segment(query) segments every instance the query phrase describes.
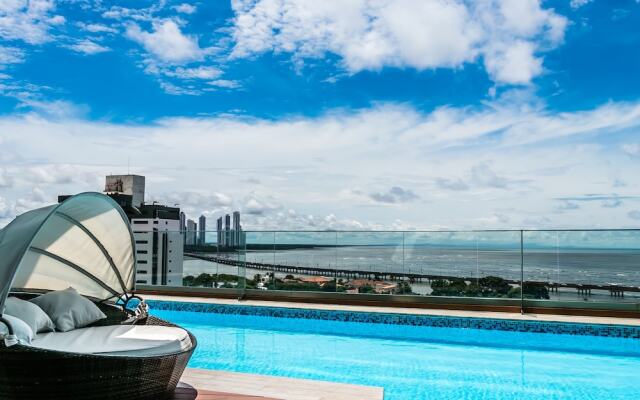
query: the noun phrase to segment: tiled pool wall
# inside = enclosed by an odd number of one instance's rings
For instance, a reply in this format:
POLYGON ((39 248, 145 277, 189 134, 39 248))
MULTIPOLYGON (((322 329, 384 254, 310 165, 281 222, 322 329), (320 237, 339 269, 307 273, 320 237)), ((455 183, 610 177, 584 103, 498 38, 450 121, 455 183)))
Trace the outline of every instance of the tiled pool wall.
POLYGON ((262 306, 227 305, 223 304, 148 300, 152 312, 160 310, 159 317, 170 317, 161 311, 174 311, 189 312, 179 317, 193 323, 251 327, 253 322, 257 329, 287 330, 353 336, 367 336, 391 339, 443 342, 500 347, 513 347, 636 356, 640 356, 640 327, 633 326, 531 321, 469 317, 456 317, 331 310, 320 310, 262 306), (259 321, 248 320, 246 316, 259 317, 259 321), (300 319, 306 319, 305 324, 300 324, 300 319))
POLYGON ((380 324, 438 327, 447 328, 470 328, 475 329, 560 334, 598 336, 640 339, 640 326, 593 324, 558 322, 550 322, 497 319, 404 314, 334 310, 322 310, 278 307, 258 306, 229 305, 210 303, 181 302, 154 300, 148 300, 148 304, 152 309, 242 315, 265 316, 280 318, 289 318, 323 320, 380 324))

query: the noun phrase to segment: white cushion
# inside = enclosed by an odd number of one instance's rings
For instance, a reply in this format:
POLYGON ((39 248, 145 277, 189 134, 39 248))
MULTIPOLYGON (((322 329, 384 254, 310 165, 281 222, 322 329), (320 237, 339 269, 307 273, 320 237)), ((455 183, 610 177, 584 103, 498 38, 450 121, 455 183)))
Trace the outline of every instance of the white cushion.
MULTIPOLYGON (((34 333, 28 324, 22 320, 14 316, 4 313, 3 318, 7 320, 10 324, 17 339, 20 344, 26 345, 31 344, 34 337, 34 333)), ((2 322, 0 322, 0 335, 3 339, 8 333, 8 329, 6 325, 2 322)))
POLYGON ((84 327, 102 319, 107 318, 105 314, 91 301, 77 293, 75 289, 70 287, 68 289, 50 292, 32 299, 31 302, 39 306, 46 312, 55 324, 57 331, 66 332, 75 329, 84 327))
POLYGON ((38 334, 31 345, 40 348, 65 352, 110 355, 151 356, 163 355, 188 350, 191 346, 191 341, 187 332, 182 328, 148 325, 115 325, 111 326, 104 326, 84 328, 66 332, 55 332, 38 334))
POLYGON ((5 313, 19 318, 29 325, 34 333, 53 331, 55 329, 55 325, 49 316, 36 304, 14 297, 7 297, 5 304, 5 313))

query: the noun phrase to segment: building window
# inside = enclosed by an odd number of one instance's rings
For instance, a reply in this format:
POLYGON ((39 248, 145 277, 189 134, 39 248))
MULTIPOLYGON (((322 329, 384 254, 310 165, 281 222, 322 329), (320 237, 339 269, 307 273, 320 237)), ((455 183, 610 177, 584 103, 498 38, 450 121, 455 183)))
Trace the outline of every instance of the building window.
POLYGON ((134 220, 133 223, 136 224, 148 224, 148 221, 144 220, 134 220))
POLYGON ((145 280, 136 280, 136 283, 139 284, 147 284, 147 281, 145 280))
POLYGON ((140 274, 147 274, 147 270, 138 270, 137 273, 140 274))
POLYGON ((139 254, 148 254, 148 251, 146 250, 137 250, 136 253, 139 254))
POLYGON ((147 260, 138 260, 137 263, 140 264, 146 264, 148 263, 147 260))
POLYGON ((158 224, 158 221, 155 221, 152 223, 157 224, 158 224))
POLYGON ((146 240, 136 240, 136 242, 134 243, 139 244, 148 244, 148 241, 146 240))

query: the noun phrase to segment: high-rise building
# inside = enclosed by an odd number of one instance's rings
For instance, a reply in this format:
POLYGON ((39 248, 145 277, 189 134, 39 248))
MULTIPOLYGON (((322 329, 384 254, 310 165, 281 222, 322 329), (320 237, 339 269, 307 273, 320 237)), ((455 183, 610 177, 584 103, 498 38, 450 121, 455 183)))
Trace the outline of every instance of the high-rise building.
POLYGON ((229 214, 225 214, 225 218, 224 239, 225 247, 229 247, 231 242, 231 227, 230 229, 231 222, 231 218, 229 214))
POLYGON ((132 215, 131 220, 136 252, 136 284, 182 286, 183 261, 183 236, 179 231, 179 209, 158 205, 144 205, 140 207, 141 215, 132 215))
POLYGON ((205 245, 206 225, 206 217, 202 214, 199 218, 198 226, 199 230, 198 244, 202 246, 205 245))
POLYGON ((224 245, 223 230, 222 228, 223 224, 223 220, 220 216, 217 220, 217 243, 218 247, 223 247, 224 245))
POLYGON ((180 233, 181 233, 183 237, 183 241, 186 236, 186 216, 184 212, 180 212, 179 216, 180 222, 180 233))
POLYGON ((240 221, 240 212, 236 211, 232 213, 232 216, 227 213, 224 217, 224 227, 223 224, 223 217, 219 217, 217 220, 217 234, 218 238, 217 241, 218 247, 241 247, 245 245, 246 239, 246 234, 242 231, 242 227, 240 221))
POLYGON ((240 235, 241 231, 240 220, 240 213, 239 211, 235 211, 234 213, 233 211, 233 220, 232 241, 231 246, 236 247, 240 246, 240 235))
POLYGON ((186 239, 185 244, 188 245, 195 245, 197 242, 197 225, 194 220, 188 219, 186 225, 186 239))
POLYGON ((109 195, 116 195, 120 194, 132 196, 131 203, 133 207, 140 207, 145 201, 145 177, 137 175, 108 175, 106 179, 104 192, 109 195))

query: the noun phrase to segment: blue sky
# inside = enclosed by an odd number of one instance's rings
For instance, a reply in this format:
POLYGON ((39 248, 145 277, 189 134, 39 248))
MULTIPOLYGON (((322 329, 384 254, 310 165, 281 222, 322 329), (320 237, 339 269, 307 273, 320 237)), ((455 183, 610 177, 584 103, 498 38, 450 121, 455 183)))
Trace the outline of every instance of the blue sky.
POLYGON ((27 209, 54 201, 57 194, 101 189, 103 174, 125 172, 129 163, 131 172, 148 175, 148 199, 180 204, 192 215, 214 215, 237 208, 245 213, 247 228, 431 229, 593 227, 637 227, 640 223, 640 74, 640 4, 634 0, 488 0, 483 2, 384 0, 318 1, 288 0, 181 1, 7 0, 0 7, 0 226, 27 209))

